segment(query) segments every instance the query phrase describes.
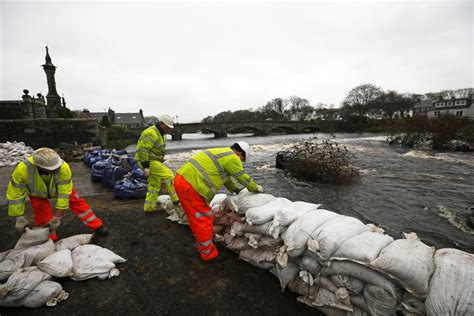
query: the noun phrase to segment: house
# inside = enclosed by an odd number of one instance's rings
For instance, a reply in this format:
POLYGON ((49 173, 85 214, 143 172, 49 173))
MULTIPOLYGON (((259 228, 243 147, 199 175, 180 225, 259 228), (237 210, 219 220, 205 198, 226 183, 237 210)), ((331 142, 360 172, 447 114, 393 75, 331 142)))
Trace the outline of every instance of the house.
POLYGON ((472 105, 472 98, 452 98, 445 100, 437 100, 432 102, 432 107, 428 110, 427 117, 439 117, 445 115, 451 115, 459 117, 467 117, 474 120, 474 108, 472 105))
POLYGON ((415 104, 415 105, 413 108, 413 116, 426 116, 428 115, 428 111, 432 108, 433 104, 433 101, 429 100, 424 100, 415 104))
POLYGON ((110 108, 109 108, 108 112, 88 112, 87 110, 83 110, 89 117, 94 118, 99 122, 102 121, 103 117, 107 116, 112 125, 113 124, 133 129, 134 128, 142 128, 148 126, 145 121, 141 108, 138 113, 117 113, 110 108))

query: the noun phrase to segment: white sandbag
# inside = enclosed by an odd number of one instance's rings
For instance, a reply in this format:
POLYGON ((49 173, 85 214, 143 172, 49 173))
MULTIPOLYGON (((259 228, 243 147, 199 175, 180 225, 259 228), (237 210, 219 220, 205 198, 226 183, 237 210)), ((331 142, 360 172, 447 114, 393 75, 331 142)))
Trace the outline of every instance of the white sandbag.
POLYGON ((316 275, 318 274, 321 268, 321 266, 317 260, 313 257, 309 256, 302 256, 300 263, 300 265, 303 269, 307 270, 313 274, 316 275))
POLYGON ((11 275, 17 270, 23 267, 25 262, 25 258, 24 254, 19 251, 9 250, 1 254, 4 258, 0 263, 0 281, 7 279, 11 275))
POLYGON ((330 278, 333 283, 339 288, 343 287, 346 288, 351 295, 356 295, 361 294, 364 288, 365 284, 361 281, 355 278, 349 276, 343 275, 331 275, 330 278))
POLYGON ((225 194, 219 193, 221 194, 216 194, 211 201, 209 205, 213 211, 213 212, 217 211, 221 211, 224 210, 225 203, 224 202, 228 196, 225 194))
POLYGON ((8 279, 6 283, 0 285, 0 306, 21 306, 22 304, 21 299, 24 297, 40 284, 42 281, 51 279, 51 275, 48 274, 40 270, 35 266, 20 269, 15 271, 8 279))
POLYGON ((367 307, 371 315, 394 315, 396 311, 398 303, 396 298, 395 298, 384 290, 385 289, 369 284, 367 284, 364 289, 363 294, 365 300, 367 304, 367 307))
POLYGON ((380 287, 387 291, 393 297, 400 297, 400 289, 391 281, 386 277, 380 273, 359 264, 349 261, 331 261, 329 266, 321 268, 321 274, 325 276, 335 275, 334 274, 351 276, 364 282, 370 284, 380 287))
POLYGON ((237 222, 233 222, 231 228, 230 234, 234 236, 242 236, 246 233, 258 234, 263 235, 271 236, 270 231, 271 222, 269 222, 259 225, 251 225, 248 223, 237 222))
POLYGON ((344 310, 349 312, 353 312, 353 306, 348 297, 344 300, 340 300, 334 293, 324 288, 319 288, 319 290, 316 295, 316 296, 312 302, 312 306, 323 307, 330 307, 339 309, 344 310))
POLYGON ((332 219, 341 216, 336 213, 327 210, 317 209, 306 213, 289 226, 285 234, 282 238, 287 246, 288 255, 291 257, 296 257, 301 255, 307 248, 307 242, 312 233, 316 231, 319 226, 332 219))
POLYGON ((49 238, 49 227, 39 228, 34 228, 32 229, 28 227, 26 227, 25 231, 20 238, 16 244, 14 248, 14 249, 19 250, 27 248, 45 243, 49 238))
POLYGON ((83 245, 75 248, 72 252, 73 265, 72 274, 71 278, 76 281, 84 280, 96 277, 105 274, 109 274, 112 269, 115 268, 115 264, 108 260, 103 258, 101 255, 97 254, 98 250, 96 247, 100 247, 95 245, 83 245), (91 246, 96 246, 94 247, 89 247, 91 246))
POLYGON ((273 230, 280 226, 286 227, 290 225, 297 219, 303 215, 308 212, 319 208, 322 204, 316 204, 299 201, 291 203, 280 209, 276 212, 273 218, 273 230))
POLYGON ((344 241, 335 252, 331 255, 330 260, 350 260, 358 263, 365 264, 378 257, 383 248, 384 248, 394 240, 391 236, 371 231, 367 231, 352 237, 344 241))
POLYGON ((56 251, 62 250, 65 249, 71 250, 71 251, 78 246, 90 243, 92 239, 93 235, 94 234, 81 234, 77 235, 66 238, 60 240, 55 243, 55 247, 56 251))
POLYGON ((400 303, 398 307, 402 311, 403 315, 426 315, 426 310, 425 305, 423 299, 414 296, 408 292, 404 291, 400 303))
POLYGON ((273 252, 260 249, 243 249, 239 254, 239 259, 243 260, 253 265, 263 269, 268 269, 272 268, 275 264, 275 255, 273 252))
POLYGON ((245 215, 247 223, 251 225, 260 225, 268 222, 269 226, 270 226, 272 220, 276 212, 280 210, 288 205, 292 204, 292 202, 285 198, 278 197, 270 200, 270 201, 262 205, 251 207, 246 211, 245 215))
POLYGON ((36 308, 45 305, 49 302, 53 300, 57 301, 57 297, 60 296, 63 291, 62 285, 54 281, 44 280, 35 288, 29 293, 21 300, 21 304, 25 307, 32 308, 36 308))
POLYGON ((59 278, 71 276, 72 274, 73 263, 71 250, 67 249, 63 249, 55 252, 50 255, 38 263, 39 269, 45 272, 50 274, 55 277, 59 277, 59 278))
POLYGON ((420 241, 414 233, 409 239, 399 239, 394 241, 381 251, 380 255, 376 259, 371 261, 368 266, 373 269, 381 272, 399 281, 405 289, 414 295, 420 297, 425 298, 428 293, 428 287, 430 278, 434 271, 434 265, 433 258, 435 251, 434 247, 428 246, 420 241))
POLYGON ((369 228, 359 220, 355 218, 347 216, 338 216, 324 223, 318 227, 308 240, 308 248, 311 243, 313 245, 312 249, 314 249, 321 259, 326 260, 332 255, 343 242, 352 237, 364 232, 368 232, 369 228))
MULTIPOLYGON (((48 240, 42 244, 19 250, 24 256, 25 260, 23 267, 29 267, 27 266, 37 265, 37 263, 45 258, 54 252, 55 246, 52 240, 48 238, 48 240)), ((16 251, 18 250, 13 250, 12 253, 16 251)))
POLYGON ((269 202, 275 198, 273 195, 260 193, 254 193, 250 192, 245 188, 241 190, 237 196, 233 197, 233 200, 237 207, 239 214, 245 214, 249 208, 256 207, 260 206, 269 202))
POLYGON ((429 285, 429 292, 425 304, 428 315, 474 315, 474 255, 456 249, 446 248, 437 250, 434 258, 435 270, 429 285))
POLYGON ((260 239, 264 236, 260 234, 245 233, 247 234, 243 235, 249 240, 247 244, 253 248, 257 248, 259 247, 260 239))
POLYGON ((299 270, 299 269, 298 265, 290 261, 287 265, 286 267, 282 267, 277 264, 275 267, 276 276, 278 277, 283 292, 287 286, 288 282, 289 282, 293 279, 298 276, 299 270))

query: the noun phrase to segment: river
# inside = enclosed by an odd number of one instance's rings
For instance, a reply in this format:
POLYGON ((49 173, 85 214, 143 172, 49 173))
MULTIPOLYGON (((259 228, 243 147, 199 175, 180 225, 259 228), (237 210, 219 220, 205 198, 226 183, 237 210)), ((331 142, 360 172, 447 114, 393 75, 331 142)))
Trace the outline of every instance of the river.
MULTIPOLYGON (((243 140, 250 144, 252 151, 249 161, 244 165, 248 174, 270 194, 296 201, 303 201, 322 204, 324 208, 341 214, 355 217, 366 223, 374 223, 381 227, 390 235, 396 238, 402 238, 403 233, 415 232, 426 244, 441 248, 451 247, 474 253, 474 231, 466 223, 466 217, 474 213, 474 155, 470 153, 446 153, 412 150, 386 144, 384 136, 371 134, 336 134, 336 142, 347 147, 355 166, 360 170, 361 175, 359 183, 347 185, 334 185, 304 182, 286 177, 285 172, 275 168, 275 156, 277 152, 286 148, 297 142, 309 139, 315 136, 310 134, 280 135, 258 137, 242 134, 214 140, 213 135, 185 134, 182 141, 168 141, 167 148, 166 163, 174 171, 196 151, 207 148, 228 146, 237 141, 243 140)), ((331 136, 328 134, 316 134, 320 140, 331 136)), ((130 146, 126 150, 133 151, 135 146, 130 146)))

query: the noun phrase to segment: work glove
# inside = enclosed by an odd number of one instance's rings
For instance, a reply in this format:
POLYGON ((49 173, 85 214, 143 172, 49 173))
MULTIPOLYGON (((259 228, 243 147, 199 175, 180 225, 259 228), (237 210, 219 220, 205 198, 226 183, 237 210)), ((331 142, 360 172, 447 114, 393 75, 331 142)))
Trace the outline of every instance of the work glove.
POLYGON ((264 193, 264 190, 262 186, 258 185, 256 185, 256 192, 259 193, 264 193))
POLYGON ((61 217, 57 216, 53 216, 53 217, 49 223, 50 228, 54 231, 60 226, 61 222, 61 217))
POLYGON ((16 222, 15 226, 16 230, 23 233, 25 229, 25 228, 28 224, 28 220, 23 216, 20 216, 16 218, 16 222))
POLYGON ((150 174, 150 169, 148 168, 144 168, 144 172, 143 170, 144 176, 148 178, 150 174))

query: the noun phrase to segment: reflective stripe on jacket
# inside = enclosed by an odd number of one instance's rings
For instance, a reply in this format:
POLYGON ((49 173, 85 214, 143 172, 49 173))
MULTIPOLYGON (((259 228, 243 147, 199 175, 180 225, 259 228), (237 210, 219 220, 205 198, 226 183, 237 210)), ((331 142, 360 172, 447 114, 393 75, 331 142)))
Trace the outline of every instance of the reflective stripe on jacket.
POLYGON ((250 191, 256 191, 256 184, 245 172, 240 159, 231 148, 227 147, 225 148, 214 148, 203 151, 196 154, 187 162, 183 166, 177 170, 177 173, 184 177, 191 185, 206 201, 209 204, 216 193, 224 185, 231 193, 239 187, 228 176, 233 177, 242 185, 250 191))
POLYGON ((70 196, 73 187, 71 171, 69 166, 65 161, 57 171, 51 174, 49 183, 45 183, 38 170, 34 162, 33 157, 30 157, 17 165, 8 184, 7 192, 8 206, 8 212, 9 216, 20 216, 24 214, 26 194, 28 195, 46 199, 57 198, 56 209, 68 209, 70 196))
POLYGON ((157 127, 154 125, 149 127, 142 132, 140 137, 137 143, 136 150, 135 159, 139 162, 144 162, 148 161, 155 160, 162 162, 164 161, 164 158, 166 146, 166 139, 165 135, 161 135, 157 127))

